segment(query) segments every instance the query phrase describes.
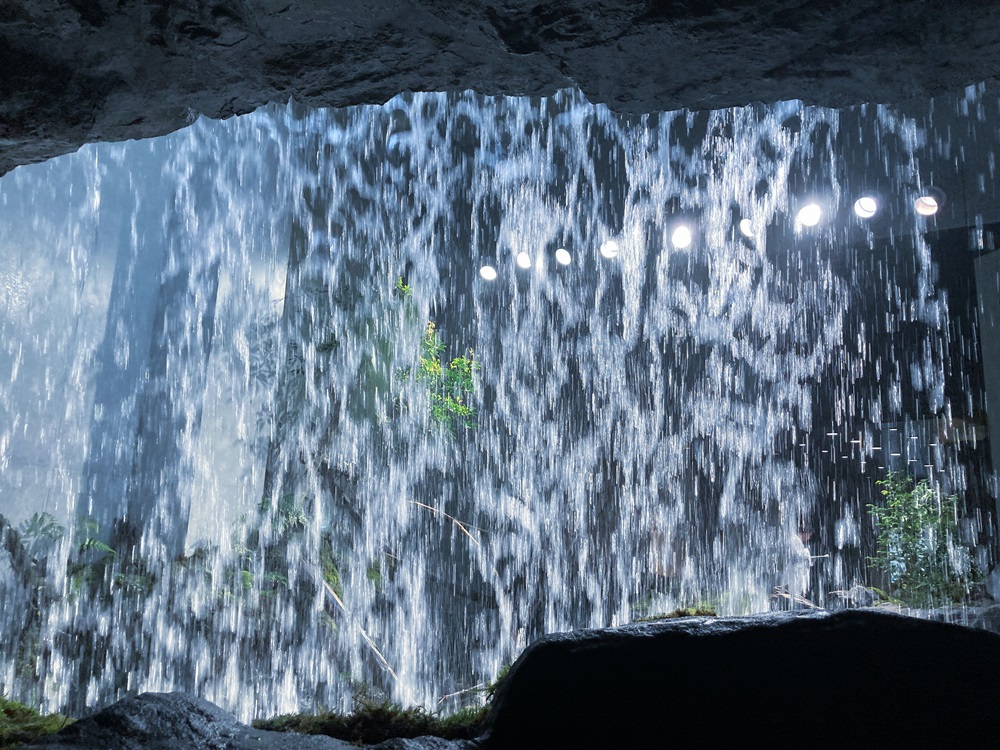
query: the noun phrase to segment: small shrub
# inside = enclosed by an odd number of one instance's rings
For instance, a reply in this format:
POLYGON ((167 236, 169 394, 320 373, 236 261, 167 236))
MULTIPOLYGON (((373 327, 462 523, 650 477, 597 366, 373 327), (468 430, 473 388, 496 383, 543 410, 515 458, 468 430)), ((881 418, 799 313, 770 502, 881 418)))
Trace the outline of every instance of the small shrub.
POLYGON ((405 299, 412 297, 412 287, 404 282, 402 277, 399 276, 394 286, 394 290, 397 295, 405 299))
POLYGON ((924 480, 914 484, 912 478, 898 473, 891 473, 878 483, 885 500, 883 505, 869 504, 868 510, 877 526, 876 555, 869 557, 870 564, 887 575, 889 580, 889 595, 910 606, 930 606, 944 602, 958 602, 965 596, 976 575, 971 550, 959 543, 956 532, 960 517, 957 496, 942 496, 924 480))
MULTIPOLYGON (((476 426, 477 410, 466 402, 475 389, 474 376, 480 367, 471 350, 465 355, 454 358, 445 366, 441 360, 445 346, 433 322, 429 322, 421 341, 421 348, 416 370, 412 377, 427 388, 430 400, 430 417, 449 434, 453 434, 460 428, 472 428, 476 426)), ((405 379, 411 376, 409 369, 399 370, 399 376, 405 379)))

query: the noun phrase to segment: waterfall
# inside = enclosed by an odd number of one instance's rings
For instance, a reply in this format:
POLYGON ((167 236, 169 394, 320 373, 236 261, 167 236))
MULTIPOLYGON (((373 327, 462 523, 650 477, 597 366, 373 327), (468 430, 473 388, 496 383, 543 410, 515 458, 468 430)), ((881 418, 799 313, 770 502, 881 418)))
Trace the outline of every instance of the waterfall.
MULTIPOLYGON (((835 592, 868 582, 871 526, 865 511, 884 472, 898 464, 954 493, 968 490, 967 442, 935 442, 936 428, 954 429, 956 404, 983 400, 972 383, 959 398, 948 383, 970 377, 953 352, 977 346, 959 335, 927 233, 931 220, 912 212, 913 192, 932 182, 925 163, 963 164, 949 131, 927 115, 876 105, 838 111, 792 103, 625 118, 568 90, 547 99, 490 98, 474 94, 403 94, 382 105, 310 112, 290 103, 221 122, 204 120, 152 141, 92 145, 44 164, 19 168, 0 180, 0 502, 8 553, 0 552, 0 691, 76 713, 141 690, 189 690, 246 718, 324 707, 347 709, 360 690, 434 710, 480 699, 479 688, 544 632, 615 625, 696 603, 726 616, 784 606, 828 606, 835 592), (880 213, 869 223, 850 210, 861 190, 877 190, 880 213)), ((981 87, 937 107, 935 117, 987 133, 982 107, 996 107, 981 87)), ((967 532, 989 535, 991 505, 967 532)))

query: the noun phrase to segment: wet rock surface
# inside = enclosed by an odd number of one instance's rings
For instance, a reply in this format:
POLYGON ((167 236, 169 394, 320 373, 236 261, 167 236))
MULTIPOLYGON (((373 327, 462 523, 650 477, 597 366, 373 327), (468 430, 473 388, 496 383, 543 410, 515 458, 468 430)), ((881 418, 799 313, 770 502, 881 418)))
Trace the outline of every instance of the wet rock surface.
POLYGON ((141 748, 173 748, 241 750, 245 748, 266 748, 276 750, 299 748, 306 750, 345 750, 353 746, 327 737, 312 737, 255 730, 242 724, 233 716, 212 703, 181 693, 147 693, 123 700, 69 726, 61 732, 26 747, 38 747, 70 749, 137 750, 141 748))
MULTIPOLYGON (((71 725, 61 732, 23 748, 57 748, 64 750, 248 750, 347 750, 357 745, 331 738, 258 730, 245 725, 217 706, 204 700, 180 693, 145 693, 119 702, 71 725)), ((398 739, 367 747, 377 750, 470 750, 475 746, 465 742, 450 742, 431 737, 404 740, 398 739)))
POLYGON ((755 739, 783 746, 795 742, 874 747, 987 747, 1000 738, 1000 715, 994 710, 1000 697, 1000 635, 959 626, 870 611, 720 618, 695 618, 549 636, 533 644, 513 666, 494 703, 488 748, 543 747, 583 748, 685 746, 746 747, 755 739))
POLYGON ((472 0, 464 4, 447 1, 330 0, 6 0, 0 4, 0 172, 75 149, 87 142, 156 136, 180 128, 200 113, 216 119, 250 111, 268 102, 293 99, 315 107, 383 102, 400 92, 474 89, 484 94, 541 95, 577 85, 589 99, 623 112, 644 113, 682 108, 711 108, 795 98, 831 106, 922 98, 995 77, 1000 65, 1000 3, 851 0, 834 4, 800 0, 645 3, 580 0, 472 0))

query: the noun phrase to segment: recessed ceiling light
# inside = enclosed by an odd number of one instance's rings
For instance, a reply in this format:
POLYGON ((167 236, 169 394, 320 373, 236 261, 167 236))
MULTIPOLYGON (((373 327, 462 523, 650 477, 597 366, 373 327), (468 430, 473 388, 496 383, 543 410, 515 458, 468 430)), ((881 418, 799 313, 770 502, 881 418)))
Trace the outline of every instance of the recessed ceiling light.
POLYGON ((531 266, 531 258, 527 252, 522 251, 517 254, 516 259, 517 266, 523 269, 529 269, 531 266))
POLYGON ((929 217, 935 215, 938 211, 940 206, 938 200, 934 197, 930 195, 922 195, 914 201, 914 209, 920 216, 929 217))
POLYGON ((558 248, 555 253, 555 257, 558 263, 562 265, 569 265, 571 262, 571 256, 569 252, 564 248, 558 248))
POLYGON ((796 218, 797 222, 806 227, 812 227, 817 225, 821 219, 822 213, 821 207, 815 203, 810 203, 799 210, 796 218))
POLYGON ((492 266, 488 265, 484 265, 480 270, 480 274, 482 278, 488 281, 494 281, 497 277, 497 272, 492 266))
POLYGON ((691 230, 686 225, 679 225, 674 231, 671 237, 671 241, 674 246, 679 249, 683 249, 689 247, 691 244, 693 239, 691 230))
POLYGON ((613 240, 607 240, 600 247, 600 252, 603 257, 608 258, 615 258, 619 253, 618 243, 613 240))
POLYGON ((854 212, 861 218, 870 218, 874 216, 878 209, 878 205, 876 199, 871 196, 861 196, 854 204, 854 212))

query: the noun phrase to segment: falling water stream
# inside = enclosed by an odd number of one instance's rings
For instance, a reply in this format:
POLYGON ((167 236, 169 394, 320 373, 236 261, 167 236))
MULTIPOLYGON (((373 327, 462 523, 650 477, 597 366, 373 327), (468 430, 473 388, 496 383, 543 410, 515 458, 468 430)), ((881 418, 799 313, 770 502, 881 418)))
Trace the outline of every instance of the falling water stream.
MULTIPOLYGON (((705 605, 724 615, 832 603, 833 593, 867 581, 871 523, 863 511, 886 467, 901 462, 960 494, 970 486, 957 441, 935 443, 927 425, 957 430, 954 408, 982 400, 973 387, 957 402, 948 383, 970 377, 954 354, 978 347, 953 318, 927 234, 934 221, 912 213, 914 195, 951 175, 928 173, 928 162, 965 170, 970 131, 985 139, 998 103, 976 87, 920 115, 875 105, 841 112, 793 103, 623 118, 569 90, 547 99, 490 98, 471 93, 402 95, 382 105, 310 112, 291 104, 220 122, 204 120, 158 140, 86 146, 75 154, 16 170, 0 180, 0 510, 19 540, 0 553, 0 689, 74 714, 141 690, 186 690, 249 718, 320 707, 347 708, 360 689, 436 709, 478 699, 474 691, 544 632, 620 624, 681 606, 705 605), (850 210, 865 189, 878 197, 880 214, 868 222, 850 210), (815 227, 799 209, 812 200, 822 216, 815 227)), ((993 521, 980 512, 969 534, 988 537, 993 521)))

